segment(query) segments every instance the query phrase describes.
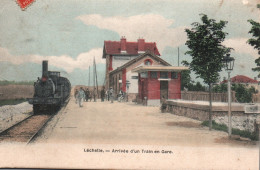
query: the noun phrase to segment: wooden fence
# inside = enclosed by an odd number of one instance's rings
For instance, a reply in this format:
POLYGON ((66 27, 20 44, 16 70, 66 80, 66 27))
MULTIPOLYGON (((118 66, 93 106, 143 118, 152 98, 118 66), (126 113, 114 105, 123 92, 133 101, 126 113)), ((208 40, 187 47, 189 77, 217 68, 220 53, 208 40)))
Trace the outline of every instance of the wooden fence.
MULTIPOLYGON (((199 92, 191 91, 182 91, 181 94, 181 98, 184 100, 192 100, 197 101, 195 100, 205 101, 209 101, 209 92, 205 92, 197 91, 199 92)), ((228 97, 227 93, 216 93, 212 92, 212 101, 219 102, 228 102, 228 97)), ((236 93, 232 91, 231 95, 233 103, 234 102, 236 102, 235 94, 236 93)))

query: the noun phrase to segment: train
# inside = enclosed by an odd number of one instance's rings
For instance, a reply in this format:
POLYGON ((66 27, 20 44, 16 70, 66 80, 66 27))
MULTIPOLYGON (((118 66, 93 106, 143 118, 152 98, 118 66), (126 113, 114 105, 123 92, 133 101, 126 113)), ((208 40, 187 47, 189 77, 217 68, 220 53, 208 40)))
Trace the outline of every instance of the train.
POLYGON ((42 63, 42 77, 37 79, 37 80, 34 84, 34 94, 32 98, 27 98, 28 102, 33 105, 33 110, 34 114, 40 113, 46 111, 56 111, 60 109, 69 99, 71 90, 71 84, 69 80, 67 78, 60 76, 60 72, 56 71, 48 71, 48 62, 49 61, 45 60, 42 63))

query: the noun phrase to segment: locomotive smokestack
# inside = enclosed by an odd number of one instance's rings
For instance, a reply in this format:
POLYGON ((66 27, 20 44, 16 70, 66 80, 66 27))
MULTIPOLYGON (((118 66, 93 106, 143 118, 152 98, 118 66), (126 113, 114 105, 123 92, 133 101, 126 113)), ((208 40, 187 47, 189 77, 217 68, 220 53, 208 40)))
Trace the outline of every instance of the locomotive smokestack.
POLYGON ((43 76, 47 77, 48 75, 48 61, 46 60, 45 59, 42 63, 42 76, 43 76))

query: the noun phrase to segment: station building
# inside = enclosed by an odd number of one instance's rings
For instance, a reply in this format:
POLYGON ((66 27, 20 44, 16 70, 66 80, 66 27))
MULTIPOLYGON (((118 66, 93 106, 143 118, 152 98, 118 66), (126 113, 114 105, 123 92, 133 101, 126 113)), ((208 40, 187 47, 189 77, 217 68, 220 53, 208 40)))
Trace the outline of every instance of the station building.
MULTIPOLYGON (((140 81, 145 79, 140 78, 140 74, 146 74, 144 73, 139 73, 139 71, 134 71, 132 70, 141 66, 145 66, 158 67, 156 71, 161 74, 158 68, 162 68, 167 67, 167 70, 162 69, 162 72, 166 72, 170 75, 171 73, 167 71, 181 71, 176 68, 178 67, 171 68, 170 64, 161 58, 155 42, 147 42, 143 39, 138 39, 137 42, 127 42, 125 37, 122 37, 120 41, 105 41, 103 51, 103 58, 106 59, 106 89, 113 87, 115 94, 118 94, 121 89, 128 94, 128 99, 130 100, 135 99, 137 95, 143 100, 146 92, 139 93, 141 84, 140 85, 140 81)), ((180 75, 176 72, 178 78, 174 80, 168 81, 171 79, 163 80, 162 76, 158 76, 156 81, 162 81, 167 83, 163 83, 147 85, 146 87, 150 86, 147 90, 152 90, 153 87, 160 91, 160 88, 167 88, 167 93, 169 88, 173 87, 172 84, 179 84, 177 89, 180 97, 180 75), (172 82, 169 85, 168 82, 172 82)), ((149 96, 149 104, 156 103, 154 97, 149 96)), ((156 96, 156 101, 160 100, 160 92, 153 96, 156 96)), ((151 79, 145 83, 154 83, 151 79)), ((167 95, 164 97, 172 97, 172 95, 167 95)), ((148 72, 146 73, 150 75, 154 73, 148 72)))
MULTIPOLYGON (((129 87, 129 91, 130 97, 132 93, 137 94, 138 92, 137 84, 138 78, 138 74, 129 72, 130 69, 134 67, 129 65, 133 64, 137 66, 134 62, 128 63, 133 60, 136 62, 137 57, 143 54, 147 51, 149 51, 149 54, 155 57, 163 63, 167 65, 171 65, 160 58, 159 59, 160 54, 158 50, 155 42, 147 42, 143 39, 138 39, 137 42, 127 42, 126 38, 122 37, 120 41, 104 41, 103 54, 102 58, 106 59, 106 79, 105 86, 107 90, 111 86, 117 94, 121 88, 126 92, 127 88, 126 81, 129 87)), ((153 59, 151 60, 147 60, 145 64, 149 64, 149 61, 153 62, 154 65, 153 59)), ((141 58, 143 59, 146 57, 142 56, 141 58)), ((141 62, 143 61, 138 61, 141 62)))
POLYGON ((157 106, 161 104, 160 103, 163 96, 166 99, 181 99, 181 71, 186 70, 188 70, 188 67, 165 66, 161 66, 159 65, 155 66, 148 65, 150 66, 140 66, 136 68, 133 69, 132 72, 137 72, 138 74, 138 94, 139 98, 141 101, 145 101, 147 105, 157 106))

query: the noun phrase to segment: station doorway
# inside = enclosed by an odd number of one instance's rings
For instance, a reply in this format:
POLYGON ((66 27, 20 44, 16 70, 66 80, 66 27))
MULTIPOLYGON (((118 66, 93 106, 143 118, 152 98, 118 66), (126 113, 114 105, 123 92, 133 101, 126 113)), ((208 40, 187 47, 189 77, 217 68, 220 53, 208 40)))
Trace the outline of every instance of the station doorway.
POLYGON ((162 99, 163 95, 165 99, 168 99, 168 81, 160 81, 160 99, 162 99))

